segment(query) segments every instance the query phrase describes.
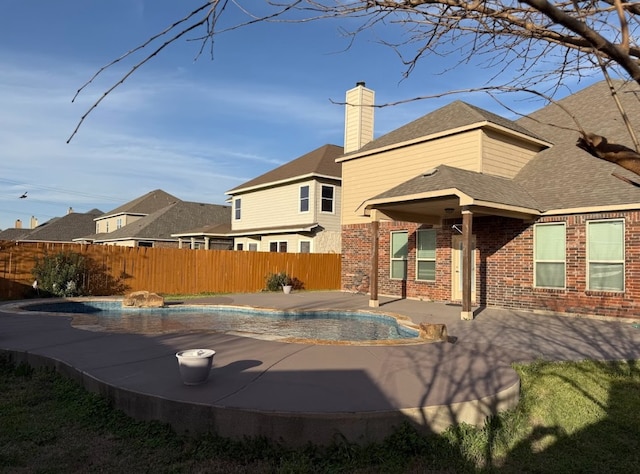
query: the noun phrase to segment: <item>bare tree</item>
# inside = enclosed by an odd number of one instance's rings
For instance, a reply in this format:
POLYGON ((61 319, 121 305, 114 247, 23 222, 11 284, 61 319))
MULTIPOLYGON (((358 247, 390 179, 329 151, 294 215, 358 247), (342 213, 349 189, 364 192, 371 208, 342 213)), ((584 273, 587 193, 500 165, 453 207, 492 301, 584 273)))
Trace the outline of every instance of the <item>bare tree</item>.
MULTIPOLYGON (((640 4, 618 0, 569 0, 563 1, 531 0, 275 0, 209 0, 149 39, 103 67, 77 91, 76 97, 106 69, 123 60, 134 58, 133 66, 95 102, 81 118, 68 141, 75 135, 85 119, 111 92, 125 81, 138 69, 176 41, 186 39, 198 42, 197 55, 212 49, 218 35, 260 22, 304 22, 345 18, 358 20, 356 28, 343 33, 353 41, 366 30, 374 30, 382 43, 397 52, 404 65, 404 76, 410 75, 420 61, 431 55, 457 57, 459 64, 482 61, 485 67, 494 71, 491 82, 504 81, 498 88, 529 90, 544 85, 546 94, 551 98, 567 79, 603 73, 609 81, 612 75, 640 83, 640 46, 637 42, 640 13, 640 4), (236 9, 234 18, 240 16, 241 20, 231 24, 225 23, 231 9, 236 9), (404 33, 400 42, 384 37, 397 38, 398 31, 404 33)), ((585 131, 581 131, 587 151, 598 149, 585 131)), ((633 136, 629 119, 625 118, 629 132, 633 136)), ((640 149, 635 138, 636 154, 640 149)), ((626 116, 620 104, 621 115, 626 116)))

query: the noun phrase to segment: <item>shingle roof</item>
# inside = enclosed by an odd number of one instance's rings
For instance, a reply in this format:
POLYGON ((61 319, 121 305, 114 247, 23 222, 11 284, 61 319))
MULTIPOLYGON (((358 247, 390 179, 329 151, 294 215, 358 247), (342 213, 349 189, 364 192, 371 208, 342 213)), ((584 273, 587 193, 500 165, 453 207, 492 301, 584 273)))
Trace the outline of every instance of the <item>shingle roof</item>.
POLYGON ((72 212, 64 216, 54 218, 42 224, 31 230, 26 234, 15 240, 26 241, 61 242, 71 242, 76 238, 81 237, 90 233, 95 229, 95 224, 94 219, 102 214, 102 210, 94 209, 86 213, 80 213, 72 212))
POLYGON ((338 179, 341 179, 341 165, 334 161, 343 154, 343 148, 335 145, 327 144, 266 173, 242 184, 226 192, 226 194, 233 194, 241 190, 258 187, 274 183, 290 180, 300 176, 314 175, 319 176, 327 176, 338 179))
POLYGON ((115 240, 137 239, 162 240, 177 240, 171 234, 179 234, 203 225, 230 224, 231 220, 231 206, 182 201, 178 201, 119 229, 113 232, 96 236, 95 242, 101 242, 115 240))
POLYGON ((0 241, 16 241, 20 240, 23 236, 27 235, 32 229, 18 228, 8 228, 0 232, 0 241))
MULTIPOLYGON (((543 210, 615 205, 640 204, 640 188, 626 183, 613 176, 613 172, 639 182, 639 176, 615 164, 598 159, 575 145, 580 135, 571 117, 559 105, 552 104, 524 118, 520 119, 518 123, 534 131, 555 145, 540 153, 522 169, 514 179, 533 195, 543 210), (567 126, 575 130, 566 130, 567 126)), ((576 117, 585 131, 608 137, 609 142, 633 146, 626 129, 605 82, 599 82, 558 102, 576 117)), ((640 123, 640 86, 634 83, 625 85, 619 80, 616 85, 619 89, 618 94, 628 115, 636 128, 640 123)))
POLYGON ((455 101, 443 107, 421 117, 370 142, 353 153, 365 152, 401 143, 458 128, 489 122, 535 138, 539 137, 521 125, 498 115, 462 101, 455 101))
POLYGON ((180 199, 167 193, 163 190, 157 189, 124 204, 100 216, 102 218, 118 214, 128 214, 147 215, 159 210, 173 203, 180 201, 180 199))
POLYGON ((409 180, 376 196, 372 200, 414 195, 418 194, 451 189, 455 189, 477 200, 533 209, 537 209, 536 200, 519 184, 509 179, 461 169, 445 165, 441 165, 435 168, 436 171, 423 174, 409 180))

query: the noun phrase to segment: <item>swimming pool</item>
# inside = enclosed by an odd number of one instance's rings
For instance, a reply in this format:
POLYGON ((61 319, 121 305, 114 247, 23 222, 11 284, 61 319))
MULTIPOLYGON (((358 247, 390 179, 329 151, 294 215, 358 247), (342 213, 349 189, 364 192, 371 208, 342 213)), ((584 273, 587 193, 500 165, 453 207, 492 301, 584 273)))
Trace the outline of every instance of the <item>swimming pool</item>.
POLYGON ((402 324, 393 316, 363 311, 282 311, 228 306, 178 305, 161 308, 134 308, 122 307, 121 301, 97 301, 91 300, 36 303, 23 306, 24 310, 61 314, 72 314, 74 326, 84 329, 139 333, 155 333, 189 331, 211 331, 277 340, 304 341, 360 342, 371 341, 418 341, 419 331, 402 324))

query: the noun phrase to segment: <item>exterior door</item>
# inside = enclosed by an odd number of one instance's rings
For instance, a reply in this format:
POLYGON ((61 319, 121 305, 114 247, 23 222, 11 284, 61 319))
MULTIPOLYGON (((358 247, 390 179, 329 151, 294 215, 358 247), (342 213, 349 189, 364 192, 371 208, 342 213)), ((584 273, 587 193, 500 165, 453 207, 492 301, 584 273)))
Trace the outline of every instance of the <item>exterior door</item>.
MULTIPOLYGON (((462 259, 463 253, 462 249, 463 241, 461 235, 454 235, 452 238, 452 287, 451 297, 452 301, 462 301, 462 295, 463 281, 462 278, 462 259)), ((476 241, 475 236, 472 236, 472 246, 471 293, 471 297, 472 303, 476 301, 476 263, 476 250, 475 245, 476 241)))

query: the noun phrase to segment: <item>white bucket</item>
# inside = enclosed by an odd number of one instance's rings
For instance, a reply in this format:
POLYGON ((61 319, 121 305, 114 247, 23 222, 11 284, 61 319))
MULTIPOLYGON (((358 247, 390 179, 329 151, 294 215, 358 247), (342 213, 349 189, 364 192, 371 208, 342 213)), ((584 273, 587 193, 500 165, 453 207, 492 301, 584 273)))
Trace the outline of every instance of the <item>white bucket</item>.
POLYGON ((178 360, 180 374, 185 385, 195 385, 204 383, 207 379, 212 365, 212 361, 215 354, 215 350, 205 349, 190 349, 175 353, 178 360))

